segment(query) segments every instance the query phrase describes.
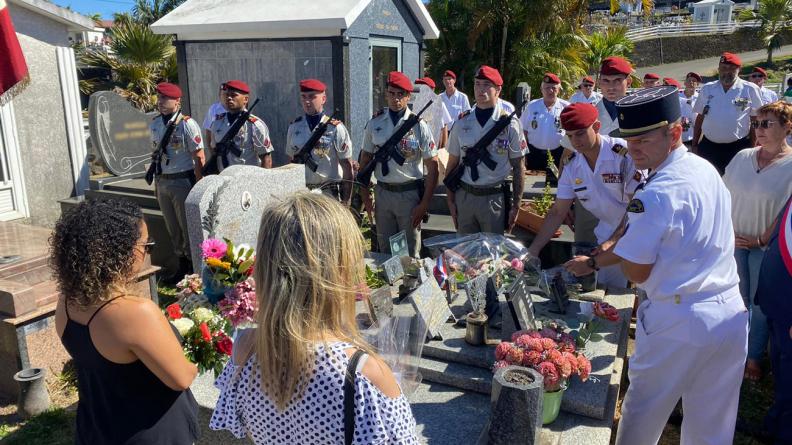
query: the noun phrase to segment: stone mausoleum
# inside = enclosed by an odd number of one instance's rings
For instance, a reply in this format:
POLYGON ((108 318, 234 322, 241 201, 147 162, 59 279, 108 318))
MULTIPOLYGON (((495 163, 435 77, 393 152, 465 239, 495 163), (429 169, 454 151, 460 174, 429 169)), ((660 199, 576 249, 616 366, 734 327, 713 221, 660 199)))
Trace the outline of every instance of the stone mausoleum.
POLYGON ((422 77, 425 40, 438 38, 439 31, 421 0, 241 0, 219 3, 213 0, 189 0, 152 25, 154 33, 175 34, 179 71, 179 82, 185 93, 183 100, 185 111, 201 120, 211 104, 217 101, 221 82, 232 79, 242 79, 252 87, 251 99, 260 98, 262 102, 253 112, 267 122, 276 151, 274 159, 277 166, 286 162, 284 151, 287 128, 292 119, 302 113, 298 99, 298 81, 303 78, 317 78, 328 84, 328 112, 336 108, 351 130, 356 153, 362 142, 364 125, 374 111, 385 106, 384 96, 387 73, 399 69, 412 78, 422 77))

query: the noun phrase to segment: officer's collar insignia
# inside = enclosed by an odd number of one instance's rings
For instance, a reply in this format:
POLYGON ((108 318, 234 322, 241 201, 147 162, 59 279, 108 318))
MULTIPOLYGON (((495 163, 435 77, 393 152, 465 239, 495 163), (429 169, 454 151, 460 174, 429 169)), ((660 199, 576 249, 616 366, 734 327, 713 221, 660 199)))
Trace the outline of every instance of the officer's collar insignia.
POLYGON ((637 198, 633 198, 630 202, 627 207, 627 211, 629 212, 636 213, 643 213, 645 210, 644 205, 641 200, 637 198))
POLYGON ((578 185, 582 183, 582 179, 580 178, 576 178, 575 181, 575 185, 578 185))
POLYGON ((576 154, 576 152, 572 152, 567 159, 562 159, 563 165, 567 165, 569 163, 575 158, 576 154))
POLYGON ((617 154, 621 156, 625 156, 627 152, 627 148, 620 144, 616 144, 612 147, 612 151, 617 154))
POLYGON ((640 171, 636 171, 633 177, 634 180, 636 181, 640 181, 642 180, 642 176, 640 171))

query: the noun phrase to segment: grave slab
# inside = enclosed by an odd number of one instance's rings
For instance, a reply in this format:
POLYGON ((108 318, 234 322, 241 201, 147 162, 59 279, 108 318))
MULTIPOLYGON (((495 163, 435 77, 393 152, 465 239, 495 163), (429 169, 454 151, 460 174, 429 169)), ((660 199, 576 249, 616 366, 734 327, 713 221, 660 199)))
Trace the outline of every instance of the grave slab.
POLYGON ((133 175, 141 175, 145 173, 151 158, 152 147, 149 126, 155 113, 144 113, 134 107, 125 99, 113 91, 102 91, 90 95, 88 110, 88 117, 91 140, 99 153, 107 169, 116 176, 133 175))

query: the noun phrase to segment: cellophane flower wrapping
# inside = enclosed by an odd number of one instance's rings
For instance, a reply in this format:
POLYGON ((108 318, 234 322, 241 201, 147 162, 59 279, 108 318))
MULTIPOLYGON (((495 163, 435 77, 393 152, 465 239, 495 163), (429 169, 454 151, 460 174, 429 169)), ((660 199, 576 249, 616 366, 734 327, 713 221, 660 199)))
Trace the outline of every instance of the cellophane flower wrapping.
POLYGON ((417 315, 411 316, 396 316, 379 320, 367 330, 361 331, 367 342, 371 344, 393 371, 404 393, 408 395, 416 390, 422 379, 418 369, 428 329, 425 323, 417 315))

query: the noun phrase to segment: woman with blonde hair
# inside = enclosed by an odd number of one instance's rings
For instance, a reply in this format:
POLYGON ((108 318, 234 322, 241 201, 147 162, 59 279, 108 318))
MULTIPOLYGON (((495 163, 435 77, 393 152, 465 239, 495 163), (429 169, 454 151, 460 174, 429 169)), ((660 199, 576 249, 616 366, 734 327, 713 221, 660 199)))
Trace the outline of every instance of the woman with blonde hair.
POLYGON ((371 349, 360 336, 355 322, 355 295, 358 284, 364 282, 363 239, 350 212, 340 204, 320 194, 300 193, 269 206, 262 215, 257 246, 258 255, 254 273, 258 303, 257 328, 244 331, 235 344, 233 357, 215 384, 222 391, 209 425, 212 429, 229 431, 238 438, 249 436, 257 444, 347 444, 352 443, 379 444, 417 444, 414 419, 408 403, 389 368, 371 349))
POLYGON ((773 221, 792 192, 792 149, 786 140, 792 132, 792 104, 780 100, 760 107, 756 118, 752 123, 759 146, 739 151, 727 166, 723 179, 732 196, 732 216, 735 235, 735 258, 737 262, 741 293, 746 304, 750 309, 750 326, 745 378, 752 382, 762 378, 761 359, 767 347, 769 336, 766 318, 760 307, 753 303, 757 287, 759 270, 767 243, 773 228, 773 221))

